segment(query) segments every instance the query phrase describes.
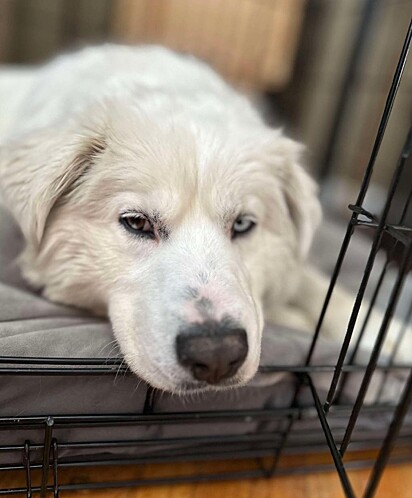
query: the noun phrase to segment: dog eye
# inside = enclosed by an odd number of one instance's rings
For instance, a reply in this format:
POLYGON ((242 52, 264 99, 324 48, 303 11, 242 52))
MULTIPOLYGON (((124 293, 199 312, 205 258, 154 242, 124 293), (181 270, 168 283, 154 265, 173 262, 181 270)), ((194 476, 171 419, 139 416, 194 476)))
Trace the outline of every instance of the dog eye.
POLYGON ((127 213, 120 216, 119 221, 128 231, 134 234, 150 238, 154 238, 155 236, 153 225, 151 223, 144 215, 140 214, 129 214, 127 213))
POLYGON ((239 216, 235 221, 232 227, 232 238, 235 238, 237 236, 246 234, 256 226, 256 222, 254 220, 247 216, 239 216))

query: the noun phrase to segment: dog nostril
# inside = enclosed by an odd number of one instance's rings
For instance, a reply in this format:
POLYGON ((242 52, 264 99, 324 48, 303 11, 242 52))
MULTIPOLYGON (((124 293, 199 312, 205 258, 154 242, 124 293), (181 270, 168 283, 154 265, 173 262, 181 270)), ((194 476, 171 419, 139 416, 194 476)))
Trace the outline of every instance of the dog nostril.
POLYGON ((207 368, 209 367, 205 364, 201 363, 195 363, 194 366, 200 368, 207 368))
POLYGON ((209 378, 210 374, 209 367, 206 365, 196 363, 191 370, 194 377, 198 380, 206 380, 209 378))
POLYGON ((178 359, 180 364, 190 370, 195 379, 208 382, 210 384, 215 384, 224 379, 232 377, 238 370, 246 358, 248 350, 247 337, 245 330, 230 328, 226 325, 224 326, 216 322, 206 322, 189 328, 179 334, 176 340, 176 348, 178 359))

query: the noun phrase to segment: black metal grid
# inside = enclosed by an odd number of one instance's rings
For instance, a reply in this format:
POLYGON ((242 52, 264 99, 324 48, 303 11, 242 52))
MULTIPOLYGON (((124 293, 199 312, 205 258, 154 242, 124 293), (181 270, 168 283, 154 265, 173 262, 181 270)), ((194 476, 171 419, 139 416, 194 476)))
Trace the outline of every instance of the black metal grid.
MULTIPOLYGON (((412 187, 398 220, 389 222, 391 207, 410 154, 412 131, 408 133, 388 191, 382 214, 376 217, 364 208, 365 197, 406 62, 412 34, 412 23, 409 28, 392 83, 369 161, 356 203, 349 206, 352 213, 315 333, 304 365, 287 368, 274 366, 261 368, 265 372, 287 371, 296 378, 295 394, 289 407, 283 408, 198 412, 156 413, 156 391, 148 386, 143 412, 121 415, 106 414, 5 417, 0 417, 0 435, 3 430, 14 430, 21 434, 21 445, 0 445, 0 454, 20 454, 22 463, 0 465, 0 477, 11 471, 19 471, 25 475, 25 485, 13 489, 0 487, 0 495, 46 496, 50 492, 56 497, 68 490, 115 488, 156 484, 242 478, 265 477, 293 472, 307 472, 331 468, 329 463, 313 466, 286 468, 281 465, 281 457, 286 454, 315 452, 328 447, 346 497, 356 497, 346 469, 373 464, 373 470, 363 497, 370 498, 375 492, 396 440, 401 451, 396 454, 396 462, 412 458, 412 425, 403 423, 412 398, 412 366, 395 364, 395 349, 387 363, 379 364, 381 348, 412 260, 412 227, 405 224, 406 216, 411 207, 412 187), (359 227, 367 227, 373 234, 369 256, 336 365, 312 365, 311 361, 320 333, 323 321, 352 236, 359 227), (97 427, 139 426, 188 423, 207 424, 250 420, 280 422, 274 430, 245 434, 207 437, 198 436, 161 439, 165 451, 133 457, 79 457, 77 452, 82 449, 95 450, 148 447, 160 441, 154 439, 102 440, 91 442, 87 435, 97 427), (239 459, 250 458, 250 467, 234 471, 181 476, 172 476, 104 482, 64 482, 64 472, 66 468, 150 463, 171 461, 239 459), (395 252, 402 255, 397 265, 397 277, 367 365, 356 364, 356 355, 360 339, 349 354, 349 345, 371 272, 384 235, 391 241, 384 266, 370 302, 372 310, 389 266, 393 264, 395 252), (382 371, 384 384, 387 375, 396 370, 408 371, 402 394, 396 406, 380 403, 364 406, 365 395, 375 371, 382 371), (384 414, 392 420, 383 431, 369 433, 355 429, 361 411, 369 415, 384 414), (353 373, 364 375, 354 405, 341 403, 342 388, 353 373), (312 378, 318 372, 330 372, 332 380, 324 404, 312 378), (378 454, 374 460, 346 460, 349 442, 352 450, 378 448, 378 454), (59 428, 83 428, 85 442, 72 442, 59 439, 59 428), (319 430, 308 434, 299 422, 315 412, 319 422, 319 430), (28 429, 41 429, 42 443, 31 441, 24 436, 28 429), (298 395, 303 389, 311 394, 312 404, 301 405, 298 395), (344 430, 331 428, 336 420, 345 421, 344 430), (59 450, 73 451, 73 456, 59 457, 59 450), (34 483, 34 474, 39 471, 38 482, 34 483)), ((131 375, 120 359, 23 358, 2 356, 0 360, 0 375, 43 376, 113 376, 120 373, 131 375)), ((367 313, 361 337, 371 314, 367 313)), ((405 321, 411 320, 412 304, 405 321)), ((399 341, 405 332, 405 328, 399 332, 399 341)), ((411 181, 411 174, 405 177, 411 181)))

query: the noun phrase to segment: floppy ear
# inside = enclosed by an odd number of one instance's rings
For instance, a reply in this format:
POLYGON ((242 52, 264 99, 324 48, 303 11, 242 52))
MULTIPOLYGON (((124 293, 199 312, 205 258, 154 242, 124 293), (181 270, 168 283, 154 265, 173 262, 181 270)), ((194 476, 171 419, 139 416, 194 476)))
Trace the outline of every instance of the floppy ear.
POLYGON ((35 132, 13 143, 7 143, 0 148, 0 184, 1 196, 7 208, 11 211, 19 225, 27 241, 31 243, 36 247, 40 244, 45 228, 48 216, 57 200, 63 195, 72 189, 93 162, 96 156, 104 151, 105 143, 102 138, 89 135, 75 135, 66 131, 52 130, 47 129, 35 132))
POLYGON ((272 161, 275 161, 276 174, 280 176, 281 186, 289 213, 297 231, 299 242, 299 253, 302 260, 306 257, 310 249, 314 234, 321 220, 321 208, 318 196, 318 188, 315 182, 301 165, 301 158, 304 147, 300 144, 279 134, 275 140, 275 151, 272 150, 273 157, 272 161))

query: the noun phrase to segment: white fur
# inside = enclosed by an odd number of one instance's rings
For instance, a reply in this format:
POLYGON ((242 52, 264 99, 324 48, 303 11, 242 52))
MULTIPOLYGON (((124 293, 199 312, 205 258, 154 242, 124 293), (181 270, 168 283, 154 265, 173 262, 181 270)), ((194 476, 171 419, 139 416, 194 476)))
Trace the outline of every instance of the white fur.
POLYGON ((302 278, 302 267, 321 214, 314 183, 299 164, 301 147, 278 131, 268 128, 246 98, 232 90, 205 64, 158 47, 134 48, 109 45, 63 56, 33 74, 34 81, 17 116, 2 139, 0 162, 0 181, 3 194, 28 243, 20 261, 26 279, 52 300, 85 308, 110 317, 117 340, 131 369, 155 387, 178 392, 194 379, 177 361, 174 342, 182 325, 229 316, 247 330, 249 352, 246 360, 230 384, 243 384, 254 375, 258 366, 264 313, 267 319, 281 319, 302 278), (136 239, 119 224, 119 215, 126 210, 158 213, 169 233, 169 238, 155 241, 136 239), (250 234, 231 241, 229 228, 239 213, 252 213, 259 223, 250 234), (204 316, 196 305, 199 298, 207 298, 213 306, 204 316))

